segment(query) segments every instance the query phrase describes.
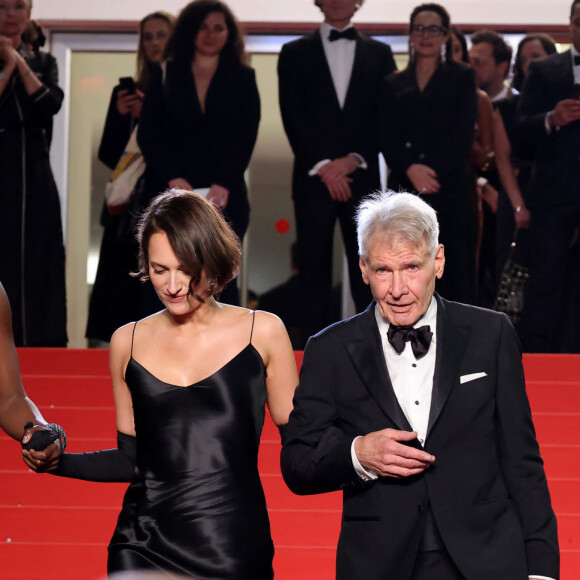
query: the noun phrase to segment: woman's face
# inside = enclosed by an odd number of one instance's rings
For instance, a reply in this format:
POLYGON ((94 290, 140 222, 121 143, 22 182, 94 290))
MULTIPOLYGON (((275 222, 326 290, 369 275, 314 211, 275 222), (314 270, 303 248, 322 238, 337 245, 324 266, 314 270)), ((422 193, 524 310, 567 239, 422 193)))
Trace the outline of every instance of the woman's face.
POLYGON ((142 41, 146 59, 150 62, 161 62, 164 52, 166 44, 171 33, 170 25, 164 19, 158 18, 151 18, 144 24, 142 36, 142 41))
POLYGON ((27 0, 0 0, 0 35, 6 36, 10 38, 19 38, 26 29, 30 21, 30 6, 27 0))
POLYGON ((194 42, 196 55, 207 56, 219 56, 227 42, 229 31, 224 16, 221 12, 211 12, 202 23, 200 27, 194 42))
MULTIPOLYGON (((149 275, 154 288, 163 304, 170 314, 177 317, 187 316, 199 308, 202 303, 196 299, 190 291, 191 275, 175 254, 165 232, 159 231, 151 235, 148 246, 149 262, 149 275)), ((203 274, 200 281, 195 289, 195 293, 203 297, 209 295, 209 287, 206 279, 203 274)))
POLYGON ((411 40, 415 49, 415 57, 424 58, 434 57, 441 54, 441 49, 445 44, 448 39, 448 32, 443 29, 441 18, 435 11, 425 10, 416 15, 411 28, 411 40))
POLYGON ((522 47, 520 52, 521 66, 524 78, 527 76, 531 61, 548 55, 539 39, 534 39, 525 43, 522 47))
POLYGON ((452 45, 452 60, 456 62, 463 62, 463 48, 461 43, 458 37, 453 34, 451 35, 452 45))

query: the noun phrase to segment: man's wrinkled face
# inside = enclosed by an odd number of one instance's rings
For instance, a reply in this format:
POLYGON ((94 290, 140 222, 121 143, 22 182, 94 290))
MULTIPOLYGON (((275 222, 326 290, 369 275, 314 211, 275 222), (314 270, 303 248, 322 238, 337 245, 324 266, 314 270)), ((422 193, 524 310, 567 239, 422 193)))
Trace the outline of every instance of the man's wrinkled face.
POLYGON ((419 246, 414 245, 405 237, 399 233, 386 234, 379 231, 372 236, 368 245, 366 258, 360 258, 360 265, 365 283, 369 284, 374 298, 383 317, 395 326, 411 326, 421 318, 427 310, 434 292, 436 279, 442 278, 445 262, 443 245, 437 247, 434 256, 429 253, 424 242, 419 246))

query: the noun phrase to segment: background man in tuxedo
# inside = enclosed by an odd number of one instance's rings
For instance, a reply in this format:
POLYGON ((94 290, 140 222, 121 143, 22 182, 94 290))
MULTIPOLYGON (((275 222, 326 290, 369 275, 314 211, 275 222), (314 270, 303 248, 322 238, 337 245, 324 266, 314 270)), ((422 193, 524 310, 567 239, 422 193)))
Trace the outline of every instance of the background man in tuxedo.
POLYGON ((354 220, 355 208, 362 196, 379 187, 378 147, 378 105, 381 80, 396 68, 390 47, 359 34, 351 24, 351 19, 364 0, 315 0, 326 17, 321 27, 311 34, 283 46, 278 63, 280 106, 285 129, 295 156, 293 175, 293 189, 299 258, 301 266, 301 292, 309 323, 308 336, 327 324, 328 299, 331 287, 333 232, 338 218, 348 261, 351 291, 358 312, 363 311, 372 297, 359 277, 354 220))
POLYGON ((570 25, 573 46, 569 51, 533 61, 523 88, 517 112, 517 122, 522 138, 538 144, 526 203, 531 211, 531 274, 526 293, 520 333, 525 350, 533 352, 551 352, 555 350, 557 328, 561 321, 562 293, 567 281, 569 250, 576 229, 580 224, 580 0, 575 0, 571 6, 570 25))
POLYGON ((434 294, 435 280, 443 275, 445 257, 435 213, 424 201, 410 194, 381 193, 364 200, 357 213, 360 267, 376 301, 363 313, 332 326, 310 339, 306 348, 293 411, 285 431, 281 460, 284 479, 296 494, 313 494, 343 489, 343 516, 337 554, 337 580, 466 580, 559 578, 559 555, 556 524, 526 395, 519 343, 509 320, 503 314, 447 301, 434 294))

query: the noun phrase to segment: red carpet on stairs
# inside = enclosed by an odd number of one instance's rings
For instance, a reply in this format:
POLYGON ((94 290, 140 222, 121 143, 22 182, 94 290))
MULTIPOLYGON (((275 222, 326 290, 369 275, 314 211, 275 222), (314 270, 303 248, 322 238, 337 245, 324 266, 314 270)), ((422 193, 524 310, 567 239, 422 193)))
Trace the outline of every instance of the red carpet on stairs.
MULTIPOLYGON (((19 457, 18 444, 2 433, 0 437, 0 580, 96 580, 106 573, 106 546, 114 528, 126 484, 101 484, 75 481, 46 475, 39 476, 29 471, 19 457)), ((562 552, 562 580, 580 579, 580 355, 525 355, 524 360, 529 396, 548 477, 554 508, 558 514, 560 544, 562 552)), ((115 447, 116 430, 112 394, 108 373, 108 352, 100 350, 45 349, 19 349, 19 355, 25 388, 47 419, 64 424, 69 437, 69 452, 115 447)), ((262 435, 259 465, 268 504, 276 553, 274 563, 276 580, 333 580, 334 560, 340 522, 341 498, 339 493, 307 497, 294 496, 286 487, 280 475, 279 460, 280 445, 278 433, 268 415, 262 435)))

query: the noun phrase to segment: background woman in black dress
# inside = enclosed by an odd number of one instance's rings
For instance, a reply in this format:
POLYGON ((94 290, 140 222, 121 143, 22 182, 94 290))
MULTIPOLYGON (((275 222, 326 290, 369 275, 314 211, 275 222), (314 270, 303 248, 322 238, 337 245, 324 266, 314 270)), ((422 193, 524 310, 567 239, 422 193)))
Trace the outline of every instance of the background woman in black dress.
MULTIPOLYGON (((129 273, 137 267, 137 242, 129 236, 123 226, 128 209, 119 214, 111 215, 105 204, 101 216, 101 224, 104 228, 98 267, 90 301, 86 337, 108 342, 116 329, 130 321, 153 312, 161 307, 159 303, 150 299, 146 287, 129 273)), ((139 24, 139 39, 137 55, 137 75, 134 92, 117 85, 113 90, 98 153, 99 159, 111 169, 115 168, 140 117, 143 98, 149 81, 151 64, 161 62, 175 19, 170 13, 158 11, 145 16, 139 24)))
MULTIPOLYGON (((145 97, 137 139, 147 162, 146 187, 151 193, 174 187, 189 189, 209 188, 208 199, 220 208, 241 240, 249 223, 249 205, 244 173, 249 163, 256 140, 260 116, 260 102, 253 69, 247 66, 242 35, 237 22, 228 7, 220 0, 195 0, 181 11, 166 50, 167 61, 165 72, 159 69, 153 75, 145 97)), ((221 296, 223 301, 235 304, 239 301, 236 285, 232 283, 221 296)))
POLYGON ((451 60, 450 19, 446 10, 436 3, 421 4, 413 10, 410 20, 410 64, 405 70, 388 76, 385 80, 381 102, 381 125, 382 151, 391 170, 388 180, 389 188, 397 191, 401 189, 418 193, 437 211, 441 229, 441 240, 444 245, 447 259, 445 275, 438 286, 438 291, 446 298, 470 303, 474 301, 475 279, 475 248, 476 230, 470 192, 470 177, 468 158, 474 134, 477 115, 477 96, 473 69, 451 60))
POLYGON ((166 309, 119 329, 111 338, 110 359, 118 432, 118 449, 82 454, 63 454, 57 474, 98 481, 131 481, 109 549, 108 571, 147 569, 186 574, 200 580, 271 580, 273 550, 266 504, 258 473, 257 456, 266 403, 273 421, 280 426, 287 423, 297 382, 296 364, 288 335, 280 319, 271 314, 219 303, 215 297, 236 274, 240 263, 240 243, 217 207, 191 191, 173 190, 154 199, 144 214, 139 233, 141 276, 149 278, 166 309))
POLYGON ((30 26, 31 0, 3 0, 0 6, 0 246, 2 253, 0 260, 0 276, 12 305, 14 338, 17 346, 65 346, 67 341, 66 327, 65 262, 59 196, 50 166, 49 153, 53 117, 60 109, 64 94, 58 86, 58 69, 53 55, 33 50, 28 42, 23 40, 23 35, 30 26))

